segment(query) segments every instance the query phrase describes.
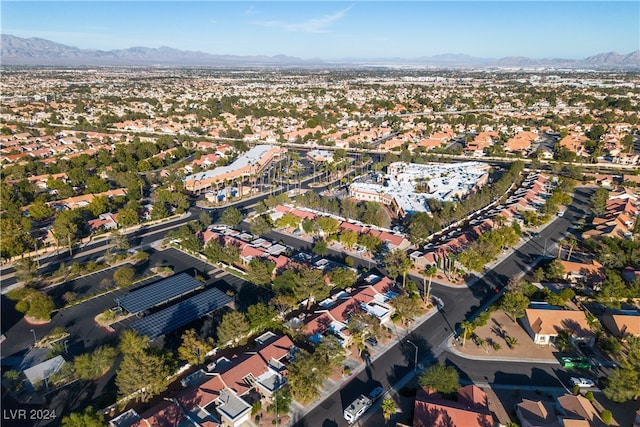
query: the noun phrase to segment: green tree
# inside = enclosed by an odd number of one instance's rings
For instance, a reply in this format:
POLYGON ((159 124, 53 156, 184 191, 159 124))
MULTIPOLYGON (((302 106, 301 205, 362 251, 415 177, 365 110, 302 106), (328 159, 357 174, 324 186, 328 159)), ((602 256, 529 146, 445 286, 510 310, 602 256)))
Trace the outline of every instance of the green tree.
POLYGON ((251 233, 262 236, 267 234, 271 232, 272 230, 271 224, 269 219, 264 215, 260 215, 253 218, 250 224, 250 229, 251 233))
POLYGON ((373 235, 368 233, 360 234, 359 240, 359 244, 364 247, 369 251, 373 253, 380 251, 382 247, 382 243, 381 239, 373 235))
POLYGON ((555 346, 562 352, 568 351, 572 346, 572 342, 571 338, 572 334, 570 330, 566 329, 562 329, 564 330, 560 330, 554 341, 555 346))
MULTIPOLYGON (((234 207, 229 207, 225 209, 220 218, 220 221, 224 224, 228 225, 233 228, 237 227, 241 223, 243 219, 243 215, 242 215, 241 211, 234 207)), ((254 233, 257 234, 262 234, 260 233, 254 233)))
POLYGON ((320 216, 317 220, 317 222, 326 237, 337 233, 339 229, 340 222, 333 218, 326 216, 320 216))
POLYGON ((326 255, 326 254, 328 250, 328 246, 326 240, 322 239, 318 239, 315 243, 312 250, 314 254, 322 256, 326 255))
POLYGON ((341 232, 340 237, 339 239, 341 244, 345 247, 349 249, 353 248, 357 243, 358 241, 358 235, 356 232, 347 229, 341 232))
POLYGON ((473 333, 475 326, 472 322, 466 320, 462 322, 460 326, 462 330, 463 334, 463 347, 466 343, 466 339, 469 334, 473 333))
POLYGON ((357 272, 350 268, 340 267, 334 269, 328 274, 332 284, 341 289, 345 289, 346 288, 354 285, 356 281, 358 276, 357 272))
POLYGON ((189 329, 184 332, 181 338, 182 342, 178 350, 178 357, 192 365, 201 365, 204 363, 206 354, 214 349, 209 341, 200 339, 196 333, 195 329, 189 329))
POLYGON ((105 196, 97 196, 87 205, 86 209, 90 212, 93 217, 97 217, 101 214, 109 211, 110 205, 109 199, 105 196))
POLYGON ((86 185, 86 192, 92 194, 104 193, 105 191, 109 191, 109 184, 104 180, 98 176, 93 175, 87 178, 86 185))
POLYGON ((416 243, 420 243, 429 238, 432 234, 441 230, 441 226, 437 219, 425 212, 418 212, 410 217, 408 229, 410 240, 416 243))
POLYGON ((277 310, 263 303, 258 303, 248 307, 247 312, 247 318, 251 329, 254 333, 258 333, 276 326, 276 319, 278 314, 277 310))
POLYGON ((210 214, 204 211, 199 215, 199 221, 203 228, 204 227, 205 228, 211 225, 212 220, 210 214))
POLYGON ((230 312, 224 315, 217 329, 218 342, 222 345, 226 346, 229 342, 231 347, 245 344, 251 329, 246 317, 243 313, 233 311, 235 312, 230 312))
POLYGON ((313 354, 313 358, 317 369, 323 372, 323 376, 328 377, 330 373, 331 368, 336 368, 340 367, 347 357, 345 349, 340 344, 337 338, 332 336, 325 336, 316 347, 313 354))
POLYGON ((104 415, 98 412, 94 411, 90 405, 89 407, 85 408, 84 412, 80 413, 75 412, 63 417, 62 422, 62 427, 106 427, 107 425, 104 419, 104 415))
POLYGON ((510 292, 506 292, 502 298, 500 305, 501 309, 511 317, 514 322, 516 322, 516 319, 524 316, 526 308, 528 307, 530 302, 528 298, 524 294, 520 292, 508 291, 510 292))
POLYGON ((15 277, 19 282, 23 282, 27 284, 33 281, 33 279, 37 276, 38 270, 37 264, 30 258, 21 258, 14 263, 13 266, 15 270, 15 277))
POLYGON ((640 397, 640 377, 637 369, 628 366, 626 367, 616 368, 611 375, 608 376, 606 386, 603 390, 606 397, 613 402, 623 402, 640 397))
MULTIPOLYGON (((408 271, 407 265, 409 265, 410 261, 405 251, 399 249, 395 249, 392 251, 387 253, 384 257, 384 262, 387 273, 391 278, 397 279, 400 275, 404 275, 405 269, 408 271)), ((403 285, 404 288, 404 282, 403 285)))
POLYGON ((135 270, 131 267, 124 266, 119 268, 114 272, 113 279, 117 286, 121 287, 125 287, 131 285, 133 281, 135 274, 135 270))
POLYGON ((137 401, 147 402, 153 397, 160 394, 165 391, 168 385, 168 378, 173 372, 173 364, 171 359, 167 354, 154 352, 148 350, 138 353, 125 354, 122 360, 116 375, 116 385, 120 394, 123 398, 130 397, 137 401))
POLYGON ((168 385, 168 378, 173 372, 175 364, 169 354, 150 348, 148 338, 130 330, 126 330, 121 336, 119 347, 124 356, 116 373, 116 384, 119 394, 123 398, 130 398, 138 401, 147 402, 153 397, 165 391, 168 385))
POLYGON ((314 400, 320 396, 320 390, 326 377, 326 371, 321 366, 317 366, 317 362, 307 351, 303 350, 298 353, 294 362, 288 366, 289 374, 287 378, 292 396, 297 402, 308 402, 314 400))
POLYGON ((435 265, 431 265, 431 266, 426 267, 423 272, 423 280, 426 280, 426 277, 430 278, 427 287, 423 281, 423 290, 426 289, 426 293, 425 300, 428 301, 430 300, 430 295, 433 277, 437 274, 438 269, 435 265))
POLYGON ((423 387, 431 389, 441 393, 452 393, 458 390, 459 386, 459 376, 457 371, 454 367, 445 365, 440 363, 432 365, 419 377, 419 384, 423 387))
POLYGON ((609 192, 607 189, 600 187, 592 194, 589 200, 591 212, 596 216, 600 216, 604 214, 606 210, 606 204, 609 198, 609 192))
POLYGON ((132 208, 126 207, 118 210, 118 222, 122 227, 126 227, 137 224, 139 222, 139 218, 138 211, 132 208))
POLYGON ((118 350, 112 347, 106 346, 101 346, 92 353, 87 353, 79 355, 74 359, 74 366, 76 374, 83 380, 94 380, 105 374, 113 365, 118 355, 118 350))
POLYGON ((29 213, 30 217, 36 221, 40 221, 46 219, 50 217, 54 214, 54 210, 49 206, 43 198, 38 198, 33 204, 29 206, 29 213))
POLYGON ((75 240, 78 236, 80 225, 83 221, 82 217, 79 211, 75 210, 65 210, 57 213, 52 229, 54 237, 59 245, 61 241, 65 241, 68 247, 70 256, 72 253, 72 247, 75 240))
POLYGON ((419 316, 422 312, 421 304, 419 300, 411 297, 407 294, 402 295, 398 296, 391 300, 390 303, 395 310, 395 315, 399 317, 405 324, 409 323, 419 316))
POLYGON ((249 263, 247 271, 247 280, 254 284, 262 286, 267 285, 271 283, 271 278, 275 267, 275 263, 265 259, 253 258, 249 263))
POLYGON ((384 399, 382 403, 382 407, 383 417, 387 423, 396 412, 397 410, 395 403, 392 399, 384 399))
POLYGON ((55 309, 55 305, 51 297, 40 291, 31 290, 15 306, 16 310, 24 313, 28 317, 40 320, 47 321, 51 320, 51 312, 55 309))
POLYGON ((517 338, 509 336, 508 335, 505 339, 505 340, 507 344, 510 349, 515 349, 515 348, 519 343, 517 338))

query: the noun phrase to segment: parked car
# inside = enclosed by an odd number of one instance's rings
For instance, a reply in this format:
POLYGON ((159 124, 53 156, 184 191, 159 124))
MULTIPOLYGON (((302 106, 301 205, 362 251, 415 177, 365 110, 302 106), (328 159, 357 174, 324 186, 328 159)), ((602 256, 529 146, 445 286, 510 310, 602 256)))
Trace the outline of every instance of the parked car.
POLYGON ((444 303, 442 299, 436 296, 431 296, 431 299, 434 305, 436 305, 436 306, 438 310, 442 310, 444 307, 444 303))
POLYGON ((571 377, 570 381, 574 386, 583 387, 595 387, 595 383, 591 380, 586 378, 581 378, 571 377))
POLYGON ((592 363, 588 359, 584 358, 580 358, 562 357, 561 360, 562 365, 564 368, 587 369, 592 369, 592 363))
POLYGON ((374 389, 370 392, 368 396, 372 401, 376 401, 384 392, 384 388, 380 386, 374 389))
POLYGON ((366 339, 366 342, 372 345, 373 346, 377 346, 378 344, 378 342, 376 338, 374 337, 370 337, 366 339))

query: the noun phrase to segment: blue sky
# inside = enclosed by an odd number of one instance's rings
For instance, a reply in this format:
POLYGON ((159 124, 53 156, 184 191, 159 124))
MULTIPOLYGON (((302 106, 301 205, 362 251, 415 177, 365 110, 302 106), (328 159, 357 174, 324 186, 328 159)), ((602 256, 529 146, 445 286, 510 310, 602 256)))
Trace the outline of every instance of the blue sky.
POLYGON ((484 57, 512 56, 582 58, 601 52, 615 51, 625 54, 640 48, 640 2, 579 1, 471 1, 349 2, 327 1, 321 2, 299 1, 295 2, 125 1, 48 1, 4 1, 0 2, 2 33, 23 37, 39 37, 78 47, 106 50, 139 46, 155 47, 166 46, 188 50, 197 50, 215 54, 268 55, 284 54, 304 58, 338 59, 347 57, 362 58, 411 58, 448 53, 458 53, 484 57))

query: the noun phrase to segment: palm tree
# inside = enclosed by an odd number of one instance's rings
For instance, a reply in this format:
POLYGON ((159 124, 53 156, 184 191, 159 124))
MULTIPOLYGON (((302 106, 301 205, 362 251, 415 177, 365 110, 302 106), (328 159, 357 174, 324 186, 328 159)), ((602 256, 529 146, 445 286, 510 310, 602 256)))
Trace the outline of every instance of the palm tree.
POLYGON ((463 332, 463 346, 465 345, 467 336, 470 332, 471 334, 475 328, 474 324, 471 322, 467 320, 466 320, 462 322, 460 326, 463 332))
POLYGON ((568 242, 564 239, 560 239, 557 244, 558 244, 558 254, 557 258, 560 259, 561 259, 561 253, 563 246, 568 242))
POLYGON ((384 399, 382 403, 382 408, 383 416, 386 422, 388 422, 393 414, 395 414, 397 410, 396 407, 395 402, 391 399, 384 399))
POLYGON ((572 252, 574 248, 577 244, 576 240, 572 238, 570 238, 567 240, 567 244, 569 247, 569 253, 568 251, 567 261, 570 261, 572 252))
POLYGON ((509 336, 508 335, 505 339, 506 342, 509 348, 514 349, 519 343, 517 338, 509 336))
POLYGON ((414 266, 413 262, 410 258, 406 257, 408 258, 403 259, 402 263, 400 267, 402 272, 403 278, 403 290, 405 287, 406 281, 406 277, 408 273, 414 266))
POLYGON ((423 274, 423 290, 427 289, 426 290, 426 292, 425 301, 429 302, 430 297, 431 288, 432 280, 433 276, 437 273, 438 269, 435 265, 432 265, 424 269, 423 274), (428 275, 429 279, 428 286, 425 286, 426 278, 428 275))
POLYGON ((571 337, 571 332, 567 329, 562 329, 558 334, 555 340, 555 344, 558 349, 562 352, 564 352, 571 348, 572 344, 571 337))

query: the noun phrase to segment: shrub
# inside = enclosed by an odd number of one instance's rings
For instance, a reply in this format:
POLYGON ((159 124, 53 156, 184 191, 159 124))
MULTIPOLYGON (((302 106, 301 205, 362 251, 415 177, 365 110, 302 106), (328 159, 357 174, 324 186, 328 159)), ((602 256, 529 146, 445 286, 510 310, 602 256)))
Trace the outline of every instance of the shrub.
POLYGON ((257 414, 262 408, 262 404, 260 400, 258 400, 252 404, 251 414, 252 416, 257 414))
POLYGON ((589 402, 593 402, 594 398, 594 395, 592 391, 588 391, 584 396, 589 402))
POLYGON ((600 415, 601 418, 604 423, 609 425, 612 423, 613 419, 613 417, 611 411, 607 410, 603 410, 601 414, 600 415))

